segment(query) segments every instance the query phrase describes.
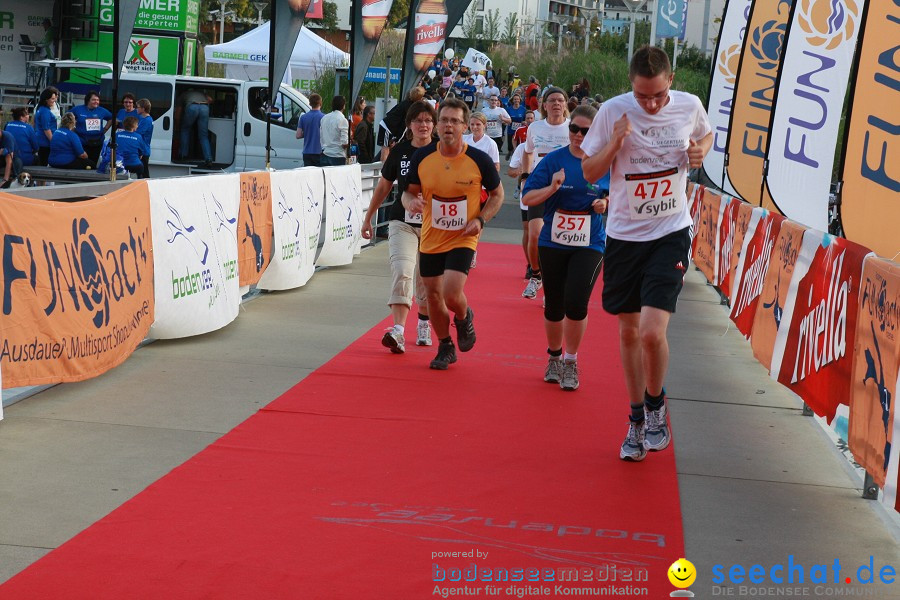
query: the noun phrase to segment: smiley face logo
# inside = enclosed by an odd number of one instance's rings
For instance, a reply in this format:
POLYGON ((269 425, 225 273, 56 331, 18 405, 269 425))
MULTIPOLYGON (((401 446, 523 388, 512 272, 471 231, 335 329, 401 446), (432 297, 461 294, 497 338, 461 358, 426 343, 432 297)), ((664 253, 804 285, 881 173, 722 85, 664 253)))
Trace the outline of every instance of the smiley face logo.
POLYGON ((696 569, 691 562, 684 558, 678 558, 669 568, 667 573, 670 583, 677 588, 688 588, 694 583, 697 574, 696 569))

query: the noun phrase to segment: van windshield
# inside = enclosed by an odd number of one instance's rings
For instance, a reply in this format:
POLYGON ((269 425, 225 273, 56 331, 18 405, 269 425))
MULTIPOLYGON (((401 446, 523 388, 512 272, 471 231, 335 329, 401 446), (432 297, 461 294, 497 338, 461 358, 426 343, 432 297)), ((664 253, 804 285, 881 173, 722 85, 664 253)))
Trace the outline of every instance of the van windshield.
MULTIPOLYGON (((291 97, 279 91, 272 109, 272 124, 289 129, 296 129, 299 123, 300 116, 307 111, 291 97)), ((248 107, 251 115, 261 121, 265 121, 265 114, 267 106, 268 89, 264 87, 255 87, 248 90, 248 107)))

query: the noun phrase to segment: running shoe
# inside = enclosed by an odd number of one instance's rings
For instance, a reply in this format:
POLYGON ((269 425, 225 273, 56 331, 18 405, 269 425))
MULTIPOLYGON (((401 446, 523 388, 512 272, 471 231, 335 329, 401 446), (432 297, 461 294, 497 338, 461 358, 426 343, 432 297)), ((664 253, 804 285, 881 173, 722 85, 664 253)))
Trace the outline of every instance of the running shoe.
POLYGON ((468 306, 466 317, 460 320, 454 316, 454 324, 457 330, 457 343, 461 352, 467 352, 472 349, 476 341, 476 336, 473 323, 474 314, 472 309, 468 306))
POLYGON ((548 364, 545 371, 544 377, 544 381, 550 383, 560 383, 562 372, 562 360, 558 357, 550 357, 548 360, 548 364))
POLYGON ((430 363, 430 368, 438 370, 447 370, 449 365, 457 362, 456 348, 452 341, 440 342, 437 355, 430 363))
POLYGON ((522 297, 528 299, 533 299, 536 297, 537 293, 542 287, 542 279, 538 279, 534 277, 531 277, 526 287, 522 294, 522 297))
POLYGON ((665 400, 658 410, 650 410, 645 406, 644 410, 646 426, 646 434, 643 444, 644 448, 650 451, 660 451, 666 448, 669 444, 671 439, 667 421, 667 408, 665 400))
POLYGON ((629 429, 620 451, 620 459, 638 462, 644 459, 647 454, 647 450, 644 445, 646 424, 642 421, 637 423, 629 419, 629 429))
POLYGON ((575 360, 564 360, 562 366, 562 373, 559 382, 561 389, 567 391, 575 391, 579 386, 577 363, 575 360))
POLYGON ((385 333, 382 339, 382 345, 390 349, 392 353, 400 354, 405 352, 405 342, 403 334, 391 326, 385 333))
POLYGON ((419 321, 417 327, 417 335, 416 346, 431 346, 432 344, 430 322, 428 321, 419 321))

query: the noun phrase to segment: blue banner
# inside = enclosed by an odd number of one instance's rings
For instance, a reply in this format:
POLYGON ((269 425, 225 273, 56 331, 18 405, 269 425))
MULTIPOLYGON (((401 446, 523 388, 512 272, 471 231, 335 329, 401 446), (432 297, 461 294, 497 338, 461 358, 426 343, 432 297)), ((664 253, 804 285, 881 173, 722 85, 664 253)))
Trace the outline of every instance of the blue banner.
MULTIPOLYGON (((368 82, 375 82, 384 83, 386 75, 386 67, 369 67, 366 72, 363 81, 368 82)), ((393 84, 399 84, 401 79, 401 74, 402 70, 398 68, 391 68, 390 83, 393 84)))
POLYGON ((685 20, 686 4, 686 0, 660 0, 658 4, 656 31, 657 38, 670 38, 681 37, 683 34, 683 23, 685 20))

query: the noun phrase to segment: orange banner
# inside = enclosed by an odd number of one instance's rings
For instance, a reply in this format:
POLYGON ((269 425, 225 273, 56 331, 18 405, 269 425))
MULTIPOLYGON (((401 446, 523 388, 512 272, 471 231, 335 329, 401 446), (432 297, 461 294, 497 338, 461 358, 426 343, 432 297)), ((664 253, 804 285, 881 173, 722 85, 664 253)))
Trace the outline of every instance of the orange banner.
POLYGON ((771 253, 770 262, 768 267, 751 332, 751 346, 755 357, 767 370, 771 370, 773 350, 778 329, 782 319, 794 266, 797 260, 802 239, 806 228, 797 223, 785 220, 781 226, 778 239, 771 253))
POLYGON ((122 363, 145 337, 154 318, 153 259, 149 198, 146 182, 133 183, 104 197, 76 203, 57 203, 0 193, 0 226, 3 232, 3 308, 0 324, 2 343, 0 350, 3 386, 10 387, 79 381, 94 377, 122 363))
MULTIPOLYGON (((763 166, 768 143, 768 131, 778 72, 792 10, 792 0, 778 0, 753 3, 747 26, 734 95, 726 152, 726 169, 727 175, 737 193, 753 205, 761 205, 763 166)), ((777 210, 771 203, 765 207, 777 210)))
POLYGON ((864 263, 859 294, 859 314, 857 322, 855 350, 853 354, 848 445, 855 459, 874 479, 880 487, 884 487, 886 470, 891 447, 897 389, 898 369, 900 365, 900 264, 871 256, 864 263))
POLYGON ((718 241, 717 274, 715 284, 726 297, 730 296, 732 261, 734 255, 733 246, 735 239, 735 230, 737 223, 738 208, 743 202, 737 198, 727 196, 722 200, 727 203, 724 208, 718 234, 718 241))
POLYGON ((857 73, 851 97, 851 112, 848 120, 842 176, 841 220, 845 236, 870 248, 882 257, 893 258, 900 250, 900 238, 897 234, 897 225, 900 221, 900 130, 897 108, 900 103, 900 70, 898 66, 897 41, 900 37, 900 3, 888 1, 869 1, 866 20, 861 36, 857 73))
POLYGON ((844 239, 810 229, 806 231, 794 270, 784 314, 781 321, 773 355, 772 370, 778 381, 800 397, 817 415, 825 417, 829 423, 833 420, 839 404, 849 405, 852 355, 855 342, 860 282, 863 262, 870 249, 844 239))
POLYGON ((689 211, 692 219, 691 232, 692 239, 691 242, 691 250, 690 259, 692 260, 696 250, 697 238, 697 234, 699 227, 700 208, 705 189, 704 185, 689 183, 687 187, 687 196, 689 200, 689 211))
POLYGON ((737 280, 731 300, 731 312, 730 317, 738 329, 746 338, 750 337, 757 312, 757 308, 771 261, 772 251, 780 234, 781 224, 785 221, 784 216, 757 207, 758 219, 753 225, 753 232, 747 231, 749 235, 741 262, 742 268, 734 274, 737 280))
POLYGON ((695 230, 693 261, 710 282, 715 282, 717 239, 722 199, 721 195, 713 192, 709 189, 705 189, 702 194, 699 211, 698 224, 695 230))
POLYGON ((256 284, 270 261, 273 235, 272 200, 270 176, 268 172, 246 172, 240 174, 240 205, 238 223, 238 256, 239 286, 245 286, 256 284))
POLYGON ((737 276, 737 269, 740 258, 744 238, 748 229, 753 207, 747 202, 738 201, 737 214, 735 222, 730 263, 730 269, 721 287, 722 292, 727 295, 730 302, 732 299, 732 290, 734 282, 737 276))

